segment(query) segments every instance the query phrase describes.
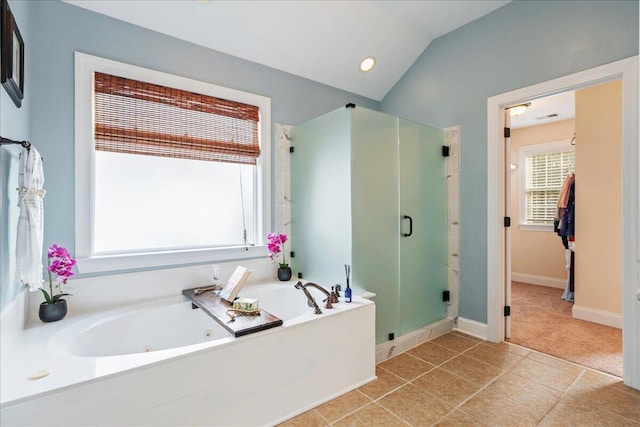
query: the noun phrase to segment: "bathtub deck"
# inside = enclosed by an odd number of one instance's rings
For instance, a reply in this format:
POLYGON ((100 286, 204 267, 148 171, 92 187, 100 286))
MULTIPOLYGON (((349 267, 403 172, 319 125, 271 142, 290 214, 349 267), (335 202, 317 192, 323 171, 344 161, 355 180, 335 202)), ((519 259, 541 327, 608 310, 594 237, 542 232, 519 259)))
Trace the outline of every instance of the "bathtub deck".
MULTIPOLYGON (((63 322, 43 323, 35 319, 26 326, 18 344, 2 367, 0 378, 0 425, 5 426, 128 426, 224 425, 228 426, 275 425, 361 386, 375 379, 375 303, 355 295, 352 304, 336 304, 333 309, 317 315, 304 304, 305 300, 291 284, 264 283, 247 290, 247 295, 259 296, 264 306, 284 319, 284 325, 237 339, 231 336, 163 350, 115 355, 79 356, 70 351, 71 344, 82 332, 126 318, 124 324, 156 324, 167 323, 163 310, 176 304, 192 313, 188 300, 180 294, 110 311, 68 315, 63 322), (51 370, 51 375, 36 381, 28 380, 29 375, 43 369, 51 370), (158 319, 142 322, 143 315, 157 313, 158 319), (272 305, 266 294, 275 294, 280 306, 272 305)), ((113 338, 120 341, 121 333, 113 338)))
POLYGON ((283 325, 283 321, 279 318, 261 309, 259 315, 251 316, 237 316, 232 321, 226 313, 232 307, 228 302, 208 291, 203 293, 195 294, 195 289, 186 289, 182 291, 183 295, 191 300, 193 304, 210 316, 228 331, 236 337, 239 337, 283 325))

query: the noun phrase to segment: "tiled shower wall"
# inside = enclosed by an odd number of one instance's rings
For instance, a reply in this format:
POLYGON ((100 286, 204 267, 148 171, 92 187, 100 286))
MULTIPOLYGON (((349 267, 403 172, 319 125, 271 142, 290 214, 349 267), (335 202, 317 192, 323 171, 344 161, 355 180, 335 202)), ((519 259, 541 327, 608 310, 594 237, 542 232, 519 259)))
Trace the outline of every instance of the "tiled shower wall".
POLYGON ((447 317, 453 319, 457 319, 459 307, 459 279, 460 275, 459 266, 460 265, 459 240, 460 219, 459 212, 460 203, 459 190, 460 153, 459 138, 459 126, 445 128, 445 142, 450 148, 450 155, 446 158, 445 165, 447 188, 447 227, 448 249, 447 261, 448 267, 448 288, 450 292, 450 301, 447 310, 447 317))
POLYGON ((293 126, 277 123, 275 123, 275 161, 274 165, 275 169, 274 195, 275 207, 275 227, 274 232, 279 233, 285 233, 291 240, 291 216, 290 193, 290 137, 293 126))

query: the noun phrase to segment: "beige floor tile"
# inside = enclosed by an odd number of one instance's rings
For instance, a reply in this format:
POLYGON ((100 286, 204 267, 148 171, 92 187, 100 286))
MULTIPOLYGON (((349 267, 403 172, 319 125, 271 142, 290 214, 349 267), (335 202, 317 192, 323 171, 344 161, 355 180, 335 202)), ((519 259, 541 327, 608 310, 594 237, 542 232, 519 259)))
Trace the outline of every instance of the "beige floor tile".
POLYGON ((638 427, 638 423, 614 413, 607 411, 597 407, 586 408, 576 404, 576 402, 570 401, 563 399, 548 413, 538 425, 542 427, 571 426, 581 427, 585 426, 614 427, 623 427, 628 426, 638 427))
POLYGON ((464 379, 458 376, 439 368, 436 368, 417 379, 413 381, 413 384, 426 391, 434 395, 452 406, 456 406, 461 403, 479 390, 482 386, 476 383, 464 379))
POLYGON ((347 414, 360 408, 372 402, 371 399, 359 391, 357 389, 330 401, 316 408, 317 412, 325 419, 331 423, 347 414))
POLYGON ((499 368, 473 358, 461 355, 439 366, 441 368, 468 380, 481 385, 485 385, 500 375, 504 371, 499 368))
POLYGON ((594 371, 590 370, 586 370, 585 375, 584 373, 583 378, 591 380, 605 384, 611 387, 624 392, 640 396, 640 390, 637 390, 625 385, 622 379, 615 376, 604 373, 594 371))
POLYGON ((620 378, 606 373, 595 371, 590 369, 586 369, 582 377, 590 380, 602 383, 609 385, 613 385, 617 383, 623 383, 623 380, 620 378))
POLYGON ((504 342, 499 344, 502 344, 506 346, 508 350, 509 351, 516 354, 521 356, 525 356, 530 353, 531 350, 528 349, 515 344, 513 344, 507 341, 504 342))
POLYGON ((459 331, 454 331, 456 330, 449 332, 452 334, 460 336, 464 338, 478 342, 482 342, 485 341, 485 340, 466 334, 459 331))
POLYGON ((506 397, 499 393, 498 393, 485 388, 458 408, 474 418, 480 419, 490 425, 497 426, 534 426, 544 417, 524 405, 506 397))
POLYGON ((439 365, 456 356, 459 353, 431 342, 426 342, 407 351, 409 353, 425 361, 435 365, 439 365))
POLYGON ((640 390, 635 389, 625 385, 623 381, 621 380, 611 385, 611 387, 620 391, 631 394, 639 398, 640 398, 640 390))
POLYGON ((281 427, 322 427, 330 425, 324 418, 320 416, 316 410, 312 410, 306 412, 283 423, 278 425, 281 427))
POLYGON ((408 424, 381 406, 376 403, 372 403, 368 405, 334 423, 333 426, 342 427, 360 427, 364 426, 379 427, 388 427, 399 426, 406 427, 408 424))
POLYGON ((410 381, 434 368, 434 365, 433 365, 406 353, 403 353, 399 355, 380 363, 379 366, 405 380, 410 381))
POLYGON ((574 374, 579 374, 586 370, 585 368, 563 360, 547 355, 532 351, 526 357, 549 366, 574 374))
POLYGON ((478 345, 464 352, 464 355, 471 357, 500 368, 506 369, 513 366, 520 361, 524 357, 513 352, 509 351, 509 346, 503 343, 497 343, 483 342, 478 345))
POLYGON ((442 419, 453 407, 438 399, 434 396, 411 384, 407 384, 391 393, 377 402, 413 426, 432 425, 442 419))
POLYGON ((462 352, 476 345, 481 341, 477 339, 470 337, 464 336, 460 334, 448 333, 433 340, 429 342, 431 342, 445 347, 458 352, 462 352))
POLYGON ((454 410, 441 421, 435 425, 441 427, 477 427, 488 426, 484 423, 478 419, 471 416, 459 410, 454 410))
POLYGON ((549 387, 529 379, 510 373, 505 373, 487 387, 490 390, 499 392, 508 397, 530 408, 542 417, 561 399, 562 393, 549 387))
POLYGON ((375 400, 406 383, 406 381, 378 366, 376 369, 377 380, 376 380, 357 389, 372 399, 375 400))
POLYGON ((593 408, 600 408, 617 414, 640 423, 640 396, 622 391, 605 383, 594 381, 587 378, 581 377, 567 392, 564 399, 568 401, 575 407, 581 407, 585 410, 589 410, 593 408))
POLYGON ((561 392, 565 392, 578 377, 581 373, 572 373, 525 357, 508 372, 510 372, 541 383, 561 392))
POLYGON ((640 426, 640 391, 629 388, 617 377, 591 370, 508 343, 493 344, 456 332, 452 332, 381 363, 376 368, 377 380, 285 422, 281 426, 291 427, 302 426, 432 426, 534 426, 640 426))

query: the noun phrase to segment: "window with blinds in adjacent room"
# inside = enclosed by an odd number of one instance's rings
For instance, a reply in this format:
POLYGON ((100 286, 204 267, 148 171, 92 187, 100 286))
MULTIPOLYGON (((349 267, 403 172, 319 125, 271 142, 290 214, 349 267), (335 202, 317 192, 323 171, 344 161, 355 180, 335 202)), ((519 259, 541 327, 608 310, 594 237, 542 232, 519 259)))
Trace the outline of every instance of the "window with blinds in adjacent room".
POLYGON ((521 217, 519 222, 523 225, 552 226, 556 212, 558 199, 562 185, 568 174, 575 170, 575 152, 569 143, 562 142, 521 147, 521 217))

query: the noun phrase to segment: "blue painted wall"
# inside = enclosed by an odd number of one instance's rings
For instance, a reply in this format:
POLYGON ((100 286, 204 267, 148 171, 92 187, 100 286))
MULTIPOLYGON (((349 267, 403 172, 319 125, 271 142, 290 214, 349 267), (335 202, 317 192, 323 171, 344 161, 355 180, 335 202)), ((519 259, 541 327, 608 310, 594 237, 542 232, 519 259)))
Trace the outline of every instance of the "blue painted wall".
MULTIPOLYGON (((18 177, 18 155, 23 149, 19 146, 5 146, 0 149, 0 311, 4 310, 24 288, 15 278, 15 237, 19 212, 17 205, 17 194, 16 190, 18 177)), ((25 45, 25 93, 21 108, 16 107, 4 88, 0 86, 0 136, 16 140, 29 140, 30 136, 29 130, 31 99, 31 54, 30 50, 31 30, 30 19, 27 2, 9 0, 8 2, 25 45)))
POLYGON ((461 125, 461 182, 460 317, 487 323, 487 202, 487 106, 487 98, 499 94, 577 72, 638 54, 638 1, 515 1, 487 15, 433 41, 381 103, 381 111, 440 127, 461 125))
MULTIPOLYGON (((10 0, 27 45, 27 98, 22 109, 15 109, 4 92, 0 89, 0 131, 6 136, 31 139, 44 155, 47 193, 45 200, 45 244, 58 243, 74 249, 74 108, 73 51, 78 51, 272 97, 272 121, 296 125, 350 102, 439 127, 461 124, 461 316, 486 323, 486 101, 487 97, 638 54, 638 1, 515 1, 433 42, 381 103, 103 16, 57 1, 26 2, 10 0)), ((19 288, 10 278, 5 262, 11 255, 3 241, 0 277, 0 308, 6 307, 16 296, 19 288)), ((1 208, 6 209, 7 188, 3 188, 1 208)), ((1 227, 8 227, 3 210, 1 227)))
MULTIPOLYGON (((29 116, 20 111, 21 120, 30 120, 29 138, 38 147, 44 158, 47 195, 45 199, 45 247, 53 243, 61 244, 74 252, 74 56, 76 51, 271 97, 273 122, 296 125, 351 102, 373 109, 379 109, 379 102, 270 68, 253 63, 101 15, 58 1, 16 2, 24 12, 28 10, 31 23, 31 34, 27 46, 32 60, 28 68, 30 75, 30 91, 33 95, 29 116)), ((3 307, 15 298, 13 286, 4 279, 4 268, 1 286, 3 307)), ((27 130, 14 132, 15 138, 26 134, 27 130)), ((3 93, 3 117, 6 104, 3 93)))

